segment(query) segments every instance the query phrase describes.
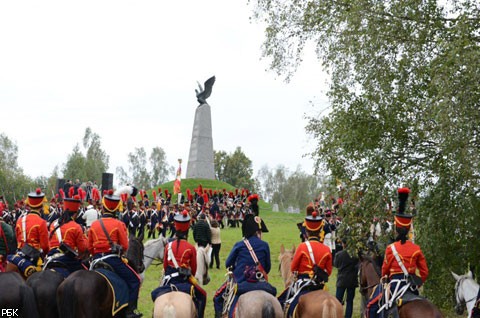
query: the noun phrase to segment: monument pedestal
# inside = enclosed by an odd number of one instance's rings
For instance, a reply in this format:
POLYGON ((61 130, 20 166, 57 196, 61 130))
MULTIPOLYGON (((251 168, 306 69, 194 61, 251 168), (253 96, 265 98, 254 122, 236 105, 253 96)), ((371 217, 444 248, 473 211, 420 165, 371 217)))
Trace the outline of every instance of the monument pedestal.
POLYGON ((186 178, 190 178, 215 179, 214 165, 213 142, 212 134, 211 111, 209 104, 204 103, 196 108, 190 149, 186 175, 186 178))

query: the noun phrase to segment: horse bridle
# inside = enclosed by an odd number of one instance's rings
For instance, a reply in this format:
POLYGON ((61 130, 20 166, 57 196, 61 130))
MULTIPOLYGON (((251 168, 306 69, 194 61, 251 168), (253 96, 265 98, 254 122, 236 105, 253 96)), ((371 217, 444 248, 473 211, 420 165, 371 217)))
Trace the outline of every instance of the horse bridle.
MULTIPOLYGON (((467 301, 468 300, 462 299, 460 299, 459 294, 459 288, 460 286, 466 278, 467 277, 461 277, 456 283, 455 290, 456 302, 455 309, 457 313, 462 314, 463 314, 464 309, 468 303, 474 300, 476 300, 477 296, 475 296, 467 301)), ((463 296, 462 294, 462 298, 464 298, 463 296)))
POLYGON ((156 260, 160 261, 157 263, 153 263, 153 261, 151 265, 156 266, 158 266, 163 264, 163 259, 158 257, 153 257, 146 255, 144 255, 144 257, 152 260, 156 260))

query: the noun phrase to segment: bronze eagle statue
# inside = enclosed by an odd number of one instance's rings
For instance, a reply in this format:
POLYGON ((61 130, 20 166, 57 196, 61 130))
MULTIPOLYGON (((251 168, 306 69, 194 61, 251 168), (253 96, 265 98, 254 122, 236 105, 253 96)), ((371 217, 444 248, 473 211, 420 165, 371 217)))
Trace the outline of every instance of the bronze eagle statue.
POLYGON ((206 80, 204 84, 204 87, 202 88, 201 84, 197 82, 198 84, 199 90, 195 89, 197 100, 200 104, 200 105, 208 103, 206 101, 206 100, 211 94, 213 85, 215 81, 215 76, 212 76, 212 77, 206 80))

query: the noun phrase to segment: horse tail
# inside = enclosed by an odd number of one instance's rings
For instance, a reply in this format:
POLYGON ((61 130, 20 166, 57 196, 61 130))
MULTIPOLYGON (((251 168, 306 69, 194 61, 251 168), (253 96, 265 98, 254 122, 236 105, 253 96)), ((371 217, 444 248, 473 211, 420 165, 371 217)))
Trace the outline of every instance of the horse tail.
POLYGON ((174 318, 176 317, 176 313, 175 308, 172 304, 168 304, 164 307, 163 312, 163 317, 168 318, 174 318))
POLYGON ((77 298, 74 291, 75 289, 73 284, 62 284, 59 289, 57 293, 57 304, 59 313, 59 317, 67 317, 76 318, 76 312, 75 307, 76 309, 77 298), (58 297, 59 291, 62 295, 62 297, 58 297))
POLYGON ((270 302, 272 301, 266 301, 263 306, 262 309, 262 318, 275 318, 275 311, 272 303, 270 302))
POLYGON ((39 316, 36 304, 35 297, 34 293, 31 287, 23 283, 20 287, 20 292, 22 304, 22 308, 21 310, 23 314, 22 316, 27 317, 29 317, 38 318, 39 316))

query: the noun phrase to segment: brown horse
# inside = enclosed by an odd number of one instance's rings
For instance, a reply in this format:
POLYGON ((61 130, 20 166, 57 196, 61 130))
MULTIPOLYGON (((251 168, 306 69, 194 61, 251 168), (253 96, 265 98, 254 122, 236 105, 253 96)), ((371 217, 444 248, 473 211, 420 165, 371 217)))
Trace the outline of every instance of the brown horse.
MULTIPOLYGON (((400 318, 415 318, 419 317, 426 318, 440 318, 444 316, 435 305, 426 299, 419 300, 414 300, 403 305, 398 310, 400 318)), ((369 291, 368 294, 369 297, 374 287, 378 285, 380 281, 381 273, 377 263, 376 263, 374 258, 364 255, 360 257, 360 291, 369 291)))
POLYGON ((331 295, 327 291, 321 290, 316 290, 303 295, 299 299, 297 307, 295 311, 295 317, 302 318, 339 318, 343 317, 343 308, 341 303, 337 299, 337 298, 331 295))
MULTIPOLYGON (((104 277, 95 271, 85 270, 79 270, 68 276, 60 285, 57 290, 57 302, 60 317, 82 317, 86 318, 95 317, 113 317, 112 308, 114 296, 109 284, 104 277)), ((144 247, 142 242, 138 239, 131 236, 129 240, 129 248, 127 252, 127 258, 133 269, 138 273, 144 270, 143 257, 144 247)), ((122 309, 114 316, 119 317, 125 316, 125 310, 122 309)))
POLYGON ((293 257, 295 253, 295 247, 293 244, 292 250, 285 250, 285 248, 283 244, 282 244, 280 248, 279 263, 279 270, 281 273, 285 288, 289 286, 291 282, 292 278, 292 273, 290 270, 290 265, 293 259, 293 257), (287 265, 288 262, 288 267, 287 265))
MULTIPOLYGON (((317 291, 312 291, 300 296, 295 312, 295 318, 338 318, 343 317, 343 308, 341 303, 336 298, 326 291, 322 290, 315 290, 317 291)), ((293 257, 295 248, 291 251, 285 251, 283 245, 281 247, 281 252, 279 257, 280 263, 280 270, 283 278, 283 273, 289 272, 291 281, 292 274, 290 271, 290 267, 293 257), (292 257, 285 256, 291 252, 292 257)), ((286 288, 290 284, 283 279, 286 284, 286 288)))

